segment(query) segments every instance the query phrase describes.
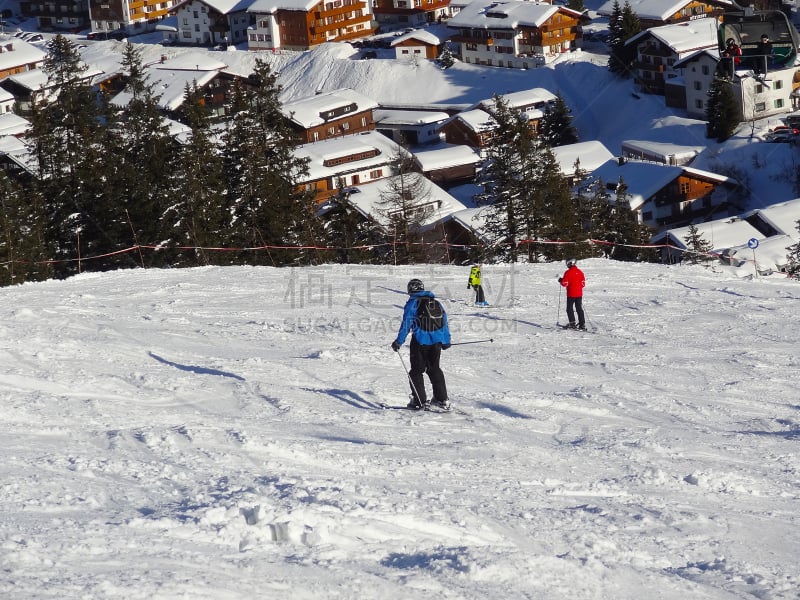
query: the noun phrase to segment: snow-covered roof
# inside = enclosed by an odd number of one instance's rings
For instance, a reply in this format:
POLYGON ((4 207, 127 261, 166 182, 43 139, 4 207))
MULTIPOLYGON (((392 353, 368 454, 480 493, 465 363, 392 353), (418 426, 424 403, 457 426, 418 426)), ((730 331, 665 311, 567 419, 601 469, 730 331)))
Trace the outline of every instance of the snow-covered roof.
POLYGON ((448 21, 448 27, 455 28, 486 29, 516 29, 521 26, 539 27, 558 12, 566 13, 579 18, 582 14, 562 6, 554 6, 549 4, 530 2, 523 0, 474 0, 448 21))
MULTIPOLYGON (((557 96, 545 88, 532 88, 532 89, 500 94, 500 96, 510 109, 515 109, 526 106, 543 106, 556 100, 557 96)), ((483 100, 479 103, 479 107, 491 111, 495 109, 495 100, 493 98, 483 100)))
POLYGON ((469 208, 456 212, 451 215, 451 220, 459 224, 466 229, 472 231, 477 238, 485 243, 492 243, 491 235, 486 231, 486 224, 491 207, 486 206, 469 208))
POLYGON ((437 46, 443 43, 447 39, 444 39, 427 30, 421 29, 416 29, 397 37, 389 44, 393 47, 407 40, 417 40, 426 44, 434 46, 437 46))
POLYGON ((30 122, 21 116, 9 112, 0 114, 0 136, 15 136, 23 134, 30 128, 30 122))
POLYGON ((593 171, 592 175, 594 179, 602 179, 606 185, 615 184, 622 178, 627 187, 628 198, 633 210, 639 209, 644 202, 677 178, 682 172, 682 168, 660 164, 626 160, 621 164, 616 158, 608 161, 593 171))
POLYGON ((304 128, 308 128, 324 124, 326 120, 322 114, 350 105, 355 103, 357 112, 374 109, 378 106, 377 102, 349 88, 343 88, 286 103, 282 107, 281 111, 286 117, 304 128))
POLYGON ((273 14, 279 10, 298 11, 310 11, 315 5, 319 4, 319 0, 253 0, 247 10, 248 13, 266 14, 273 14))
POLYGON ((5 80, 13 82, 22 87, 31 91, 38 91, 46 88, 48 83, 48 77, 46 73, 40 69, 35 69, 33 70, 24 72, 9 76, 5 80))
POLYGON ((414 152, 415 159, 422 169, 425 172, 463 165, 474 164, 480 162, 480 156, 471 147, 464 145, 446 145, 446 146, 414 152))
POLYGON ((183 0, 172 7, 171 12, 175 12, 185 5, 197 2, 208 6, 223 15, 242 11, 246 11, 253 2, 253 0, 183 0))
POLYGON ((626 45, 634 45, 646 37, 654 37, 678 54, 682 55, 704 49, 718 47, 717 21, 713 19, 699 19, 697 20, 655 27, 643 31, 626 41, 626 45))
MULTIPOLYGON (((633 12, 640 18, 654 20, 665 20, 682 9, 686 5, 691 4, 693 0, 627 0, 633 12)), ((609 0, 597 9, 597 13, 603 16, 610 16, 613 11, 613 7, 616 0, 609 0)), ((733 4, 724 0, 717 0, 717 3, 723 4, 733 4)), ((625 2, 618 2, 619 7, 622 8, 625 2)))
POLYGON ((309 171, 308 180, 319 180, 324 178, 333 177, 343 172, 364 170, 373 166, 387 165, 399 152, 405 152, 401 146, 389 138, 375 131, 370 131, 354 135, 335 138, 302 145, 295 149, 294 155, 299 158, 306 158, 310 160, 308 167, 309 171), (371 154, 377 151, 375 156, 370 157, 340 165, 326 166, 324 162, 340 157, 350 156, 358 154, 371 154))
MULTIPOLYGON (((381 211, 387 210, 382 197, 391 192, 389 187, 393 178, 387 178, 356 186, 357 193, 352 193, 349 197, 349 202, 363 214, 370 216, 382 224, 387 220, 381 215, 381 211)), ((462 203, 446 191, 422 175, 415 174, 424 179, 427 195, 422 204, 432 204, 434 208, 433 212, 422 224, 423 231, 445 220, 452 215, 467 208, 462 203)))
MULTIPOLYGON (((195 83, 199 89, 208 84, 218 75, 219 71, 178 70, 159 68, 147 68, 148 81, 153 87, 154 95, 158 97, 158 106, 162 109, 172 111, 176 110, 183 104, 187 87, 191 88, 195 83)), ((124 90, 111 99, 111 104, 122 107, 127 106, 132 97, 129 91, 124 90)))
POLYGON ((691 62, 696 61, 706 56, 710 58, 714 62, 719 62, 719 51, 718 46, 714 48, 708 48, 688 53, 673 64, 673 69, 681 69, 691 62))
POLYGON ((755 217, 767 223, 779 232, 796 237, 800 236, 797 229, 797 224, 800 219, 800 199, 795 199, 785 202, 774 204, 765 208, 758 209, 746 214, 746 218, 755 217))
POLYGON ((494 118, 490 114, 483 110, 477 109, 466 111, 457 114, 454 118, 460 121, 470 129, 476 132, 481 132, 495 127, 497 124, 494 118))
POLYGON ((450 118, 449 114, 445 112, 433 111, 421 111, 397 109, 375 109, 373 113, 373 118, 376 125, 415 126, 430 125, 444 122, 450 118))
POLYGON ((46 56, 46 52, 34 45, 12 36, 4 35, 0 35, 0 71, 7 71, 19 66, 41 63, 46 56))
MULTIPOLYGON (((754 238, 760 241, 765 239, 765 236, 749 223, 742 219, 734 217, 695 224, 698 234, 711 245, 711 252, 720 253, 730 248, 747 244, 748 240, 754 238)), ((685 239, 689 234, 690 226, 685 226, 668 230, 665 232, 669 237, 672 244, 681 249, 687 249, 685 239)))
POLYGON ((754 250, 746 244, 743 244, 726 249, 723 253, 732 266, 737 266, 743 270, 743 274, 749 276, 755 272, 755 263, 757 263, 759 274, 781 271, 788 264, 788 248, 796 243, 798 239, 787 235, 776 235, 759 240, 758 247, 754 250))
POLYGON ((644 140, 624 140, 622 146, 623 153, 641 153, 641 158, 652 156, 658 156, 663 158, 666 164, 670 164, 670 158, 673 157, 673 164, 681 164, 688 162, 706 149, 706 146, 685 145, 662 142, 656 142, 644 140))
POLYGON ((552 148, 552 151, 560 167, 562 174, 567 176, 574 174, 576 160, 580 159, 580 168, 588 172, 592 171, 608 161, 613 159, 614 155, 599 141, 592 140, 592 141, 581 142, 552 148))

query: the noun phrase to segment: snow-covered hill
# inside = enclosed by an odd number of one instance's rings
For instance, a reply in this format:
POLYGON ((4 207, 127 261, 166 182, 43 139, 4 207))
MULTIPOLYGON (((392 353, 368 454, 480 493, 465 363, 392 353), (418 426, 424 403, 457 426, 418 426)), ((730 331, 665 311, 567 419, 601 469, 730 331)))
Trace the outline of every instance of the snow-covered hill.
POLYGON ((468 306, 465 267, 214 268, 115 272, 2 289, 2 365, 0 369, 0 546, 0 597, 13 600, 51 598, 154 599, 487 598, 725 600, 736 598, 793 599, 800 588, 798 525, 800 415, 796 319, 800 290, 796 282, 777 277, 750 281, 707 269, 618 263, 595 259, 580 263, 587 275, 586 308, 593 334, 562 331, 564 304, 556 279, 562 264, 484 267, 491 309, 468 306), (452 400, 465 414, 431 414, 378 408, 406 403, 404 364, 389 348, 398 324, 407 279, 418 276, 447 303, 456 345, 442 355, 452 400))

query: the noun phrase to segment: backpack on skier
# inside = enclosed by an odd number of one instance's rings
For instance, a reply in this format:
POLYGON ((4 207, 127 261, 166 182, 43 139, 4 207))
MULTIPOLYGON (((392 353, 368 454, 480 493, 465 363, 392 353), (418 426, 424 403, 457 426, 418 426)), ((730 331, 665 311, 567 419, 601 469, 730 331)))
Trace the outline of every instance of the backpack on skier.
POLYGON ((424 297, 419 299, 418 304, 416 318, 417 325, 420 330, 431 332, 441 329, 444 325, 444 310, 440 302, 434 298, 424 297))

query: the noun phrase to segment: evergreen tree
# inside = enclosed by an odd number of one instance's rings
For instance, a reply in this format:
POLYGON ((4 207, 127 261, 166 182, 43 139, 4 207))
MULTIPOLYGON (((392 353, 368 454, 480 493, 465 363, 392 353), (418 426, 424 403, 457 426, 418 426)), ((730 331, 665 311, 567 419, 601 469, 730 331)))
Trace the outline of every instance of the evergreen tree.
POLYGON ((36 188, 47 201, 48 230, 46 235, 57 251, 56 257, 65 260, 56 264, 56 275, 66 276, 82 268, 86 263, 74 259, 103 252, 106 239, 104 224, 93 218, 92 208, 103 201, 103 180, 97 175, 104 171, 104 129, 101 124, 100 104, 85 75, 87 68, 81 61, 76 47, 60 33, 48 42, 48 52, 42 68, 48 78, 48 88, 52 89, 54 97, 47 99, 42 98, 32 106, 30 138, 33 144, 38 170, 36 188))
POLYGON ((585 12, 586 8, 584 0, 569 0, 567 6, 572 10, 580 12, 585 12))
POLYGON ((533 146, 526 141, 530 140, 530 128, 527 118, 519 112, 510 109, 507 102, 500 95, 495 95, 492 113, 494 120, 490 138, 486 148, 486 158, 481 164, 479 182, 483 187, 483 191, 478 197, 479 203, 488 205, 484 229, 490 241, 486 258, 494 258, 505 261, 517 262, 519 255, 519 243, 524 234, 524 228, 521 223, 522 213, 519 181, 523 162, 527 159, 520 152, 528 152, 533 146))
MULTIPOLYGON (((800 242, 797 242, 786 249, 790 252, 786 255, 788 260, 786 270, 788 275, 795 278, 800 277, 800 242)), ((800 232, 800 219, 796 223, 796 228, 799 234, 800 232)))
POLYGON ((455 58, 452 52, 446 44, 441 53, 437 59, 438 64, 445 70, 449 68, 455 64, 455 58))
POLYGON ((182 112, 191 130, 188 141, 179 149, 173 180, 172 203, 165 211, 163 252, 167 261, 176 266, 190 266, 221 263, 225 258, 219 253, 210 253, 207 248, 222 246, 220 240, 224 237, 225 211, 225 186, 222 171, 222 161, 211 133, 208 112, 201 101, 202 94, 196 85, 186 88, 182 112))
POLYGON ((579 142, 576 128, 572 125, 572 119, 571 110, 567 105, 560 93, 556 97, 554 104, 547 106, 540 124, 539 135, 543 141, 551 147, 555 147, 579 142))
POLYGON ((623 77, 630 76, 633 62, 635 58, 635 49, 627 46, 626 42, 631 38, 641 32, 641 24, 638 17, 627 0, 621 9, 618 0, 615 0, 609 20, 609 60, 608 65, 611 72, 623 77))
POLYGON ((224 138, 225 153, 224 170, 227 186, 227 203, 231 215, 232 243, 240 247, 271 246, 266 254, 252 255, 251 261, 277 265, 315 261, 317 256, 299 248, 303 246, 312 247, 322 238, 321 223, 317 217, 317 207, 310 192, 305 191, 299 183, 308 173, 308 160, 295 158, 294 151, 297 141, 281 111, 279 96, 281 89, 268 63, 261 59, 257 59, 246 89, 239 88, 235 91, 231 120, 224 138))
POLYGON ((735 131, 742 119, 741 111, 735 97, 731 83, 721 78, 714 78, 708 93, 709 98, 706 110, 706 118, 707 122, 706 133, 707 137, 714 138, 719 142, 727 140, 735 131))
POLYGON ((45 240, 46 217, 41 199, 29 185, 24 188, 15 181, 7 177, 4 171, 0 168, 0 286, 19 284, 28 281, 44 280, 52 275, 52 268, 47 260, 51 256, 45 240))
POLYGON ((712 249, 711 243, 704 239, 695 225, 691 223, 687 235, 683 238, 689 252, 684 253, 688 256, 688 261, 692 264, 696 264, 708 261, 708 255, 712 249))
POLYGON ((401 149, 392 157, 392 167, 393 175, 387 179, 385 188, 381 191, 378 212, 386 221, 386 231, 392 241, 395 264, 411 264, 425 261, 426 253, 421 232, 423 226, 433 215, 434 209, 430 202, 430 187, 426 179, 414 169, 413 160, 406 150, 401 149))
MULTIPOLYGON (((129 101, 119 116, 108 121, 112 134, 109 140, 108 152, 113 158, 108 170, 109 209, 105 213, 105 226, 114 231, 115 249, 139 245, 159 244, 163 226, 162 218, 167 207, 172 201, 170 174, 174 169, 176 147, 160 114, 158 99, 142 65, 141 49, 128 42, 123 52, 122 66, 126 73, 125 91, 130 95, 129 101)), ((166 266, 164 253, 141 252, 121 255, 119 264, 159 265, 166 266)))

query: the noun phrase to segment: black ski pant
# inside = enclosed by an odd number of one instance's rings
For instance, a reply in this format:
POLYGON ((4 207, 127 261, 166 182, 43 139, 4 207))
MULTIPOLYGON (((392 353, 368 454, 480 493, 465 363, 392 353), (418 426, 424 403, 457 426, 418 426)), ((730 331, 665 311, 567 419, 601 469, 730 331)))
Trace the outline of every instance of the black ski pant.
POLYGON ((441 344, 429 345, 420 345, 413 336, 410 345, 410 369, 409 376, 413 398, 421 405, 426 403, 427 398, 423 376, 426 372, 433 388, 433 397, 437 400, 443 402, 448 399, 444 374, 440 367, 441 344))
POLYGON ((575 325, 575 313, 577 313, 579 326, 585 326, 585 317, 582 305, 582 297, 574 297, 576 298, 567 297, 567 314, 570 325, 575 325))
POLYGON ((485 297, 482 285, 474 285, 471 287, 473 287, 476 293, 476 297, 475 302, 478 304, 485 302, 485 297))

